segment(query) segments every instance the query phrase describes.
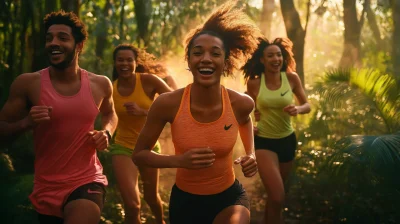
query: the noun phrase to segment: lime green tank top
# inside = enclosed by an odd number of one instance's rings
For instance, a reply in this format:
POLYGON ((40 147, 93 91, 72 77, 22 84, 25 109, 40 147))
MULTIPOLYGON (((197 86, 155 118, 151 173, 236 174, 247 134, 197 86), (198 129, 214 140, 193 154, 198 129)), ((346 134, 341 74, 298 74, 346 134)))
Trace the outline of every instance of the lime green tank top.
POLYGON ((258 132, 258 136, 266 138, 274 138, 274 139, 286 137, 290 135, 294 130, 291 123, 291 116, 282 110, 288 105, 293 103, 293 94, 287 76, 285 72, 281 72, 281 87, 276 90, 269 90, 265 83, 265 76, 263 73, 261 76, 261 80, 259 93, 256 100, 257 109, 259 110, 260 114, 260 119, 257 124, 258 132))

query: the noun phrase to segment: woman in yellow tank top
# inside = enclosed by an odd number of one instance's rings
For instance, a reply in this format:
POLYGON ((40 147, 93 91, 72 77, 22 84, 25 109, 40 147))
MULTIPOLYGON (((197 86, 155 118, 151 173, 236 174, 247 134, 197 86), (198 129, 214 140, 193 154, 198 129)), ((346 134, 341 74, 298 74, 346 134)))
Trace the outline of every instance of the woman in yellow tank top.
POLYGON ((297 143, 296 137, 291 122, 291 116, 308 113, 311 111, 299 76, 295 72, 295 63, 292 51, 292 42, 286 38, 278 38, 271 42, 265 39, 261 40, 258 48, 249 61, 245 64, 244 69, 245 77, 248 78, 247 87, 247 92, 256 102, 257 111, 255 117, 258 122, 255 128, 255 134, 254 138, 256 153, 260 176, 268 195, 265 208, 264 223, 272 224, 283 223, 282 210, 285 196, 284 183, 290 172, 295 155, 297 143), (295 106, 293 103, 293 93, 297 98, 299 105, 295 106))
MULTIPOLYGON (((113 169, 124 204, 125 214, 125 223, 129 224, 133 223, 137 224, 141 223, 140 218, 140 199, 138 185, 138 173, 140 172, 144 190, 144 198, 150 207, 156 219, 157 223, 164 223, 163 218, 162 202, 158 193, 158 177, 159 173, 158 169, 152 168, 144 168, 138 169, 132 161, 131 156, 141 130, 146 120, 148 111, 153 101, 156 94, 166 93, 171 91, 164 81, 154 75, 146 73, 160 72, 163 68, 153 60, 153 56, 130 45, 124 44, 116 47, 113 54, 114 63, 113 76, 114 83, 113 84, 114 89, 113 96, 115 109, 119 119, 115 137, 115 143, 111 146, 110 151, 112 158, 113 169)), ((152 147, 154 151, 159 152, 160 148, 159 143, 152 147)))
POLYGON ((149 112, 148 119, 140 135, 133 154, 133 161, 140 166, 145 166, 165 168, 177 168, 176 183, 172 189, 169 210, 171 224, 250 223, 250 216, 249 205, 245 191, 239 182, 234 178, 232 152, 239 132, 247 154, 234 161, 241 165, 244 176, 250 177, 256 174, 257 168, 253 148, 253 132, 251 120, 249 116, 254 107, 253 99, 245 95, 221 86, 221 76, 225 74, 232 74, 233 70, 240 68, 243 58, 249 57, 256 48, 261 34, 259 30, 249 18, 239 9, 233 9, 237 1, 229 1, 215 10, 203 25, 191 31, 186 39, 186 57, 190 71, 193 76, 193 83, 184 88, 162 95, 156 99, 149 112), (153 153, 150 149, 155 143, 166 122, 171 123, 172 137, 175 148, 175 155, 166 155, 153 153))

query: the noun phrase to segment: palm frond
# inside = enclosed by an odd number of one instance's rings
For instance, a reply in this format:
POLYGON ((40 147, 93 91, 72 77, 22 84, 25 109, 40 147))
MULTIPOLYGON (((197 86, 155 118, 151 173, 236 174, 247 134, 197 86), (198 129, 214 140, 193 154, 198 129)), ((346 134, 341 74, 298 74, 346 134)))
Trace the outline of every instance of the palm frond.
MULTIPOLYGON (((325 112, 341 110, 345 112, 346 110, 350 113, 356 111, 368 111, 372 110, 377 111, 373 117, 382 121, 387 129, 382 133, 391 133, 400 130, 400 106, 400 88, 393 76, 386 74, 381 74, 378 70, 367 69, 355 70, 357 69, 344 70, 337 69, 327 71, 322 81, 318 82, 314 88, 319 97, 322 108, 325 112)), ((365 115, 365 112, 360 113, 365 115)))
POLYGON ((337 184, 363 184, 366 186, 385 185, 389 185, 398 179, 394 171, 400 169, 400 132, 392 134, 377 136, 365 136, 357 135, 345 137, 334 145, 335 151, 330 158, 327 159, 324 165, 325 171, 335 180, 337 184))

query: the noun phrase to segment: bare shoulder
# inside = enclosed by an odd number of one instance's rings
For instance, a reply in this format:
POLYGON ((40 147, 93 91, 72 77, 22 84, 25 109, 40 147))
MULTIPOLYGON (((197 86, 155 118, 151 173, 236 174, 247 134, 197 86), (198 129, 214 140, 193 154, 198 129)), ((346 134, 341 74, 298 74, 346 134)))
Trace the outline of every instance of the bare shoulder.
POLYGON ((88 72, 88 76, 90 83, 90 84, 92 87, 96 87, 96 89, 100 89, 104 90, 106 94, 108 94, 112 92, 112 84, 109 78, 103 75, 93 74, 95 73, 88 72))
POLYGON ((235 112, 235 113, 242 114, 250 114, 251 112, 254 108, 254 102, 252 98, 246 94, 241 93, 227 88, 229 96, 231 102, 232 108, 235 112))
POLYGON ((184 88, 182 88, 177 90, 159 95, 153 103, 150 110, 157 116, 161 116, 162 117, 168 122, 172 123, 174 118, 180 107, 182 97, 184 92, 184 88))
POLYGON ((247 82, 247 86, 250 87, 258 87, 260 84, 261 80, 258 76, 257 78, 249 79, 247 82))
POLYGON ((9 90, 15 92, 13 93, 25 94, 29 95, 29 93, 35 93, 39 91, 40 87, 41 74, 38 72, 35 72, 31 73, 24 73, 16 77, 12 84, 9 90))
POLYGON ((287 72, 286 74, 288 79, 290 83, 297 84, 301 82, 300 79, 299 75, 295 72, 287 72))
POLYGON ((33 83, 40 81, 41 75, 39 72, 35 72, 31 73, 24 73, 16 77, 16 79, 14 81, 15 83, 23 85, 28 85, 28 86, 32 84, 33 83))

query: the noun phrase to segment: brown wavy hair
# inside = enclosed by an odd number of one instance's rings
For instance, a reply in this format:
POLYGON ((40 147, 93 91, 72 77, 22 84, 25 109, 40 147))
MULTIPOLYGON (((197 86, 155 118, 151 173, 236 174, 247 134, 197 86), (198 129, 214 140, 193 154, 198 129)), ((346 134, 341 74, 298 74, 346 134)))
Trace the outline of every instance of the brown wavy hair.
POLYGON ((88 33, 84 24, 75 13, 71 12, 66 12, 62 10, 58 10, 60 11, 52 12, 46 15, 43 21, 44 21, 45 32, 46 34, 49 28, 49 27, 53 25, 60 24, 69 26, 72 30, 72 34, 74 38, 76 43, 80 43, 86 41, 88 37, 88 33))
POLYGON ((204 23, 196 28, 191 30, 186 37, 184 42, 185 48, 185 59, 188 60, 190 56, 190 50, 195 39, 201 35, 206 34, 214 36, 218 38, 223 42, 225 54, 227 60, 226 65, 225 74, 231 75, 234 70, 240 69, 241 65, 249 58, 257 48, 259 40, 258 40, 262 35, 260 30, 248 16, 243 12, 243 8, 235 8, 237 0, 233 1, 228 1, 220 6, 214 11, 211 14, 204 23))
MULTIPOLYGON (((160 77, 161 78, 163 78, 168 75, 168 74, 167 70, 165 66, 161 61, 157 61, 155 56, 147 52, 143 49, 140 49, 130 44, 121 44, 116 47, 115 48, 113 52, 113 61, 115 62, 118 51, 123 50, 130 50, 133 52, 134 56, 134 61, 135 59, 137 65, 135 69, 136 73, 148 73, 156 75, 160 77)), ((113 69, 112 78, 114 82, 119 77, 114 65, 113 69)))
POLYGON ((244 73, 244 76, 246 80, 255 78, 261 76, 265 69, 263 65, 260 60, 263 55, 265 49, 271 45, 275 45, 279 47, 282 53, 283 60, 283 64, 281 70, 281 71, 292 72, 296 72, 296 64, 292 50, 293 44, 291 40, 287 38, 277 38, 270 42, 265 38, 261 38, 257 49, 252 56, 246 63, 242 68, 244 73))

